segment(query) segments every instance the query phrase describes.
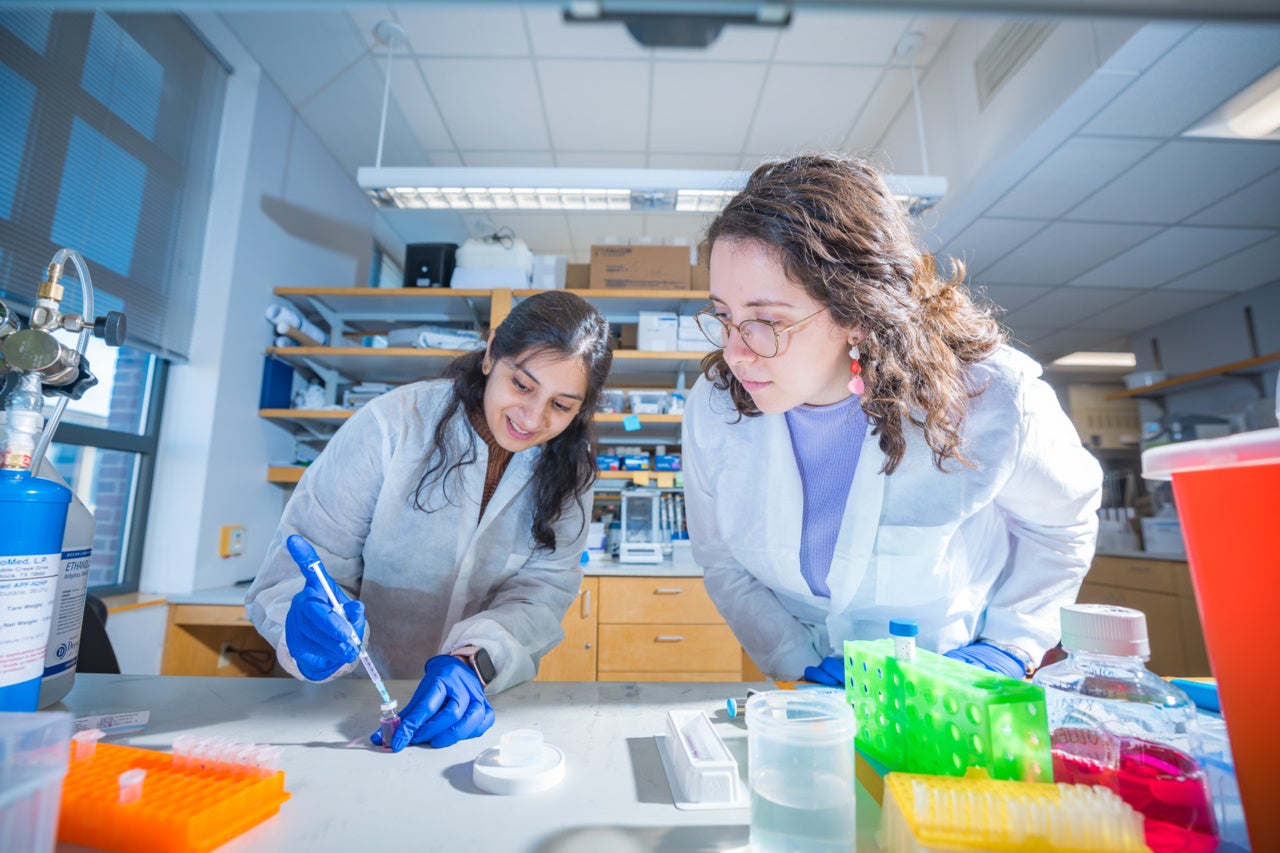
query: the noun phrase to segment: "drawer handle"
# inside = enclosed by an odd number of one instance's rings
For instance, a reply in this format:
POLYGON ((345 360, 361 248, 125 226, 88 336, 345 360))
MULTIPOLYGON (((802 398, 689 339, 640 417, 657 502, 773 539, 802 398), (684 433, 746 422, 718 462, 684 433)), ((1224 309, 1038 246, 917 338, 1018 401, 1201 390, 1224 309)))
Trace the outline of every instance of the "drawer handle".
POLYGON ((655 638, 657 642, 680 642, 684 640, 684 635, 659 635, 655 638))
POLYGON ((681 588, 656 588, 653 594, 662 595, 670 595, 681 594, 684 590, 681 588))
POLYGON ((591 591, 588 589, 583 591, 583 605, 582 618, 589 618, 591 610, 590 595, 591 591))

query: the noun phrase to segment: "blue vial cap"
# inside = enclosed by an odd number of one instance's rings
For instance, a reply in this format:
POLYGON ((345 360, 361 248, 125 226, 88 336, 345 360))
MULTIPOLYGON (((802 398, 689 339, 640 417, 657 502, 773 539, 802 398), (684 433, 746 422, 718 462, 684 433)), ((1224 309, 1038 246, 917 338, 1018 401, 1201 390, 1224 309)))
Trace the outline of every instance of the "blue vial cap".
POLYGON ((889 623, 889 632, 891 636, 908 637, 913 637, 918 636, 919 632, 918 624, 914 620, 900 619, 891 619, 889 623))
POLYGON ((588 551, 584 550, 580 557, 580 565, 584 566, 588 564, 590 560, 590 555, 588 551))

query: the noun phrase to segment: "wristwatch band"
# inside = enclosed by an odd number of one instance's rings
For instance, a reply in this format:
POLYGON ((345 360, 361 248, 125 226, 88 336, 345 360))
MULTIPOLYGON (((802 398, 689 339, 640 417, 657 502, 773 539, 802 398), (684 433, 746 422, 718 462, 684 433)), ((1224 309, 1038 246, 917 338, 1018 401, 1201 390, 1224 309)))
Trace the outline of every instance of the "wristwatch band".
POLYGON ((994 647, 1001 650, 1015 658, 1022 663, 1024 670, 1024 675, 1028 677, 1032 675, 1035 669, 1035 663, 1032 659, 1029 653, 1020 647, 1010 644, 1000 643, 984 637, 979 637, 977 641, 994 647))
POLYGON ((450 654, 460 658, 466 662, 478 677, 483 687, 487 687, 496 675, 495 667, 489 654, 484 648, 473 645, 467 645, 453 650, 450 654))

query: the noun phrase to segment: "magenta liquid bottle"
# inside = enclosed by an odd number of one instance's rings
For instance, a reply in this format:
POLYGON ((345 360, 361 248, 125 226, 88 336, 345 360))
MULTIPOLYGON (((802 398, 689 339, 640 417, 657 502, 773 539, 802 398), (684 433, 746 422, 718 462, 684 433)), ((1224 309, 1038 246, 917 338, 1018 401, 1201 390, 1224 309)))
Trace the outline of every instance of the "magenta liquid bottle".
POLYGON ((1045 688, 1055 782, 1099 785, 1114 791, 1143 816, 1146 844, 1156 853, 1208 853, 1218 847, 1218 832, 1205 772, 1192 757, 1200 752, 1195 706, 1185 694, 1144 667, 1150 653, 1145 617, 1140 611, 1107 605, 1077 604, 1062 608, 1062 644, 1068 658, 1037 671, 1032 680, 1045 688))

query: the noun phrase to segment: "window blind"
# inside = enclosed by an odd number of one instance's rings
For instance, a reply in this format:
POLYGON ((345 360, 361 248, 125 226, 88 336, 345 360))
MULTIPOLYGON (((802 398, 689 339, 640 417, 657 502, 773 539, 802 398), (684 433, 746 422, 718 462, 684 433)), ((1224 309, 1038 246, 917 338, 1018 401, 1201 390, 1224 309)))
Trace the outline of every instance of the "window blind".
MULTIPOLYGON (((85 257, 95 290, 97 315, 117 309, 127 314, 128 344, 176 361, 186 360, 189 351, 214 156, 227 70, 180 16, 171 14, 77 13, 13 10, 0 12, 0 172, 0 299, 20 311, 30 307, 51 256, 61 247, 76 249, 85 257)), ((63 311, 79 313, 80 290, 68 266, 63 311)))

